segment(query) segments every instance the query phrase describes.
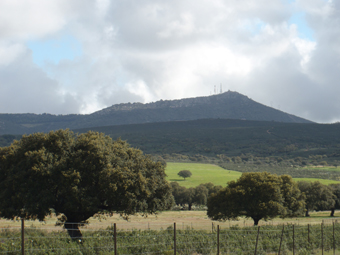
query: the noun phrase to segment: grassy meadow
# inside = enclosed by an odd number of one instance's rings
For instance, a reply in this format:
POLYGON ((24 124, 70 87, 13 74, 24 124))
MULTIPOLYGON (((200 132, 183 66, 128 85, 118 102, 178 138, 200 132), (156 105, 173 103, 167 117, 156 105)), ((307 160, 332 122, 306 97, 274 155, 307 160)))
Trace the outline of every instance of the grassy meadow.
MULTIPOLYGON (((180 163, 168 162, 166 168, 167 180, 171 182, 174 181, 178 182, 182 186, 187 188, 191 187, 195 187, 203 183, 211 182, 215 185, 221 185, 225 187, 229 181, 235 180, 239 178, 242 173, 237 171, 226 170, 216 165, 211 164, 193 163, 180 163), (182 170, 188 170, 192 172, 192 177, 184 179, 176 174, 182 170)), ((311 182, 318 181, 326 185, 333 183, 340 183, 339 181, 323 179, 313 178, 292 178, 296 181, 304 181, 311 182)), ((329 170, 336 171, 340 169, 329 167, 318 167, 317 169, 321 171, 331 171, 329 170)))
POLYGON ((215 185, 220 185, 224 187, 227 185, 227 182, 238 179, 241 175, 241 173, 236 171, 232 171, 226 170, 216 165, 211 164, 191 163, 178 163, 168 162, 166 168, 167 180, 171 182, 174 181, 178 182, 182 186, 189 188, 190 187, 195 187, 203 183, 211 182, 215 185), (189 178, 184 179, 176 174, 182 170, 189 170, 193 175, 189 178))

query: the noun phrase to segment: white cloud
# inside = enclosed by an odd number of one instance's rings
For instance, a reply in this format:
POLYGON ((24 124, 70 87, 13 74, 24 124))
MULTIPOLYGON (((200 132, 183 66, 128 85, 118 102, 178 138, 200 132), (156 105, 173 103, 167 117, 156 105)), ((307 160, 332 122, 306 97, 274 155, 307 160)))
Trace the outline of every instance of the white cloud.
POLYGON ((222 82, 224 90, 236 90, 264 104, 271 105, 300 116, 323 122, 339 120, 340 107, 335 98, 340 90, 337 86, 340 55, 339 3, 334 1, 314 0, 298 0, 293 5, 280 0, 239 1, 235 0, 175 0, 171 2, 152 0, 141 1, 131 0, 88 0, 84 1, 52 0, 5 0, 0 2, 0 9, 5 14, 0 16, 0 92, 2 96, 1 112, 21 112, 82 113, 91 112, 116 103, 131 102, 141 102, 207 95, 222 82), (27 40, 52 40, 66 34, 73 36, 82 45, 82 56, 47 64, 40 69, 32 62, 29 51, 24 45, 27 40), (299 37, 297 25, 289 25, 289 20, 294 12, 304 13, 308 25, 314 32, 316 42, 299 37), (10 95, 22 90, 20 101, 15 104, 10 101, 10 95), (40 107, 37 98, 41 98, 44 107, 40 107))

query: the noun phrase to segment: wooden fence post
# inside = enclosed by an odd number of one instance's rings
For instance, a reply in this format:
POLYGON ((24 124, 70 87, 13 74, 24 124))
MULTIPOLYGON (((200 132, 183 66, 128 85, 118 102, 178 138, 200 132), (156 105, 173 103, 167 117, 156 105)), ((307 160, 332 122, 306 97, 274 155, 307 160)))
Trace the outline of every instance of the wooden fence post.
POLYGON ((220 246, 219 242, 220 236, 220 229, 218 224, 217 227, 217 255, 219 255, 219 250, 220 246))
POLYGON ((116 229, 116 223, 114 223, 114 255, 117 255, 117 235, 116 232, 117 234, 116 229))
POLYGON ((176 223, 174 223, 174 255, 176 255, 176 223))
POLYGON ((24 220, 25 219, 21 218, 21 252, 22 250, 21 254, 24 255, 25 253, 25 247, 24 232, 24 220))
POLYGON ((333 255, 335 255, 335 225, 333 221, 333 255))
POLYGON ((258 240, 259 238, 260 227, 259 225, 258 229, 256 241, 255 247, 255 251, 254 255, 258 254, 257 253, 258 240))
POLYGON ((284 230, 284 226, 283 224, 282 230, 282 234, 281 235, 279 248, 278 255, 280 255, 281 247, 283 238, 284 230))
POLYGON ((293 225, 293 255, 295 255, 295 225, 293 225))
POLYGON ((321 223, 321 241, 322 255, 324 254, 324 247, 323 238, 324 240, 323 235, 323 223, 321 223))

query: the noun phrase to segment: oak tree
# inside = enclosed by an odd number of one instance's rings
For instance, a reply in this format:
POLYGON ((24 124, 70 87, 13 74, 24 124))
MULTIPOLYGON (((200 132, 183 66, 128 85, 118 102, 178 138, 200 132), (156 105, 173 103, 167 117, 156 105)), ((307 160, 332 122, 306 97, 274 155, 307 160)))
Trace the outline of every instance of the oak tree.
POLYGON ((85 222, 94 215, 117 212, 124 216, 140 213, 145 214, 150 214, 169 208, 174 204, 170 186, 165 179, 165 174, 163 164, 152 161, 149 156, 145 156, 140 150, 130 147, 126 142, 121 140, 113 141, 109 136, 91 131, 83 134, 77 135, 68 130, 57 130, 47 134, 38 133, 22 137, 19 141, 15 141, 11 146, 0 148, 0 217, 11 219, 18 218, 42 220, 53 211, 59 216, 72 239, 82 237, 78 225, 85 222))
POLYGON ((184 180, 189 177, 191 177, 192 173, 188 170, 182 170, 176 175, 180 175, 179 176, 184 178, 184 180))
POLYGON ((210 196, 208 200, 208 217, 214 220, 220 220, 237 219, 241 216, 252 218, 256 226, 261 219, 267 220, 277 216, 286 217, 292 217, 303 213, 304 205, 304 198, 297 186, 290 176, 285 175, 279 176, 264 172, 261 173, 243 173, 241 177, 236 181, 229 182, 227 187, 222 189, 218 192, 210 196))

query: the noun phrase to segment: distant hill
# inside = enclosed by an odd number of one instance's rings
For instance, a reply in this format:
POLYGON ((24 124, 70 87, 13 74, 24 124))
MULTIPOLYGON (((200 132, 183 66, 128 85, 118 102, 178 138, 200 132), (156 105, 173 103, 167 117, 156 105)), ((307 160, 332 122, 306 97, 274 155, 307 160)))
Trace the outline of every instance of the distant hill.
POLYGON ((19 134, 39 132, 45 132, 62 128, 76 129, 103 126, 159 122, 192 120, 205 119, 234 119, 264 121, 270 121, 290 123, 311 123, 311 121, 283 112, 256 102, 243 95, 236 92, 229 91, 220 94, 203 97, 190 98, 177 100, 162 100, 148 104, 136 103, 117 104, 91 114, 85 115, 78 115, 74 114, 70 115, 32 114, 0 114, 0 134, 19 134))
POLYGON ((321 155, 326 154, 333 157, 340 157, 339 149, 340 139, 340 124, 294 123, 287 123, 268 121, 250 121, 227 119, 200 119, 202 120, 180 121, 108 126, 89 128, 74 130, 75 132, 84 133, 91 130, 103 133, 110 136, 114 139, 120 138, 127 141, 131 145, 140 149, 147 154, 159 155, 170 154, 179 154, 192 156, 197 154, 212 157, 221 154, 232 156, 237 156, 243 154, 249 154, 260 157, 277 156, 282 156, 295 157, 300 156, 308 158, 311 155, 321 155))

